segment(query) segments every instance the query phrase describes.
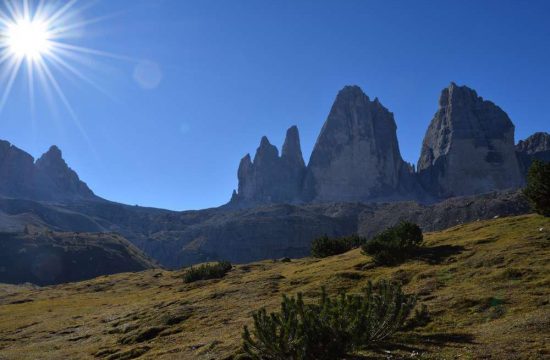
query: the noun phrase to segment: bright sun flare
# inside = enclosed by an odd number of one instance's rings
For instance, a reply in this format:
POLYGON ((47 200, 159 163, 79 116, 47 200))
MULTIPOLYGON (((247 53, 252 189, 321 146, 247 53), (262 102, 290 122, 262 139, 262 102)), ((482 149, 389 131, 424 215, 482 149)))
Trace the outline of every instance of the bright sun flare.
POLYGON ((19 19, 14 23, 8 25, 6 29, 6 40, 7 46, 10 52, 17 57, 36 61, 49 52, 51 48, 51 35, 49 29, 48 23, 44 21, 36 20, 19 19))
POLYGON ((85 137, 87 136, 57 78, 60 74, 65 78, 77 79, 85 82, 105 93, 87 73, 85 65, 96 66, 95 56, 123 59, 123 57, 85 47, 78 44, 85 33, 87 25, 97 23, 108 17, 107 15, 97 18, 85 19, 82 13, 83 9, 89 6, 89 1, 73 0, 54 1, 50 0, 0 0, 0 112, 2 111, 16 82, 25 82, 29 95, 29 108, 33 113, 35 105, 36 91, 43 91, 46 96, 40 96, 53 108, 53 100, 57 98, 64 106, 73 120, 85 137))

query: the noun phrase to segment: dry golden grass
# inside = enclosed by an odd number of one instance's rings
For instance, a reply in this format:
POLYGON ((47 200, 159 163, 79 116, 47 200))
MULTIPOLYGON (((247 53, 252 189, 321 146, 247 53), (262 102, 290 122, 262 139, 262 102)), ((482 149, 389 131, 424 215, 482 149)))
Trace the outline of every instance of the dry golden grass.
POLYGON ((251 313, 261 307, 277 310, 282 293, 294 294, 302 291, 307 298, 318 294, 321 286, 325 286, 329 292, 358 291, 370 280, 385 278, 403 282, 406 291, 420 293, 419 302, 428 306, 433 321, 414 332, 398 335, 395 341, 363 354, 358 358, 473 359, 542 359, 550 357, 550 307, 549 303, 550 275, 550 219, 529 215, 473 223, 426 235, 425 240, 428 249, 422 257, 396 267, 374 267, 369 258, 357 250, 324 259, 307 258, 285 262, 266 261, 237 266, 223 279, 184 284, 181 271, 152 270, 101 277, 89 281, 42 288, 0 286, 0 359, 61 359, 86 358, 119 359, 228 359, 239 350, 242 326, 251 322, 251 313))

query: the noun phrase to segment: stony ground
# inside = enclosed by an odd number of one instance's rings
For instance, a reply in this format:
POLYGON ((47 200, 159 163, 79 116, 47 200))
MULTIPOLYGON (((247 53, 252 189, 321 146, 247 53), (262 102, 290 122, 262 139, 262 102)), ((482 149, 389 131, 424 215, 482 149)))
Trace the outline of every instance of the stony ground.
POLYGON ((546 359, 550 356, 550 219, 531 215, 476 222, 425 235, 426 250, 422 256, 397 267, 375 267, 369 258, 356 249, 345 254, 324 259, 305 258, 289 262, 267 261, 237 266, 223 279, 184 284, 182 280, 183 271, 152 270, 100 277, 89 281, 46 287, 0 285, 0 359, 95 359, 230 359, 239 349, 242 326, 251 322, 251 313, 261 307, 277 309, 282 293, 293 294, 303 292, 307 298, 318 294, 322 285, 331 293, 343 291, 359 291, 368 281, 384 278, 402 282, 406 291, 419 293, 419 303, 428 305, 432 319, 430 323, 412 333, 399 334, 394 340, 357 356, 363 359, 546 359))

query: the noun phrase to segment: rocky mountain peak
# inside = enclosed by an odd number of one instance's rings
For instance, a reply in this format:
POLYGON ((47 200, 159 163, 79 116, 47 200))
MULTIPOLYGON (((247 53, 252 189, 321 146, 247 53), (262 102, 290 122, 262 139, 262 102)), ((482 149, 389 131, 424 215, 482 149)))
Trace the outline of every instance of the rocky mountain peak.
POLYGON ((63 171, 69 168, 62 156, 61 150, 56 146, 52 145, 47 152, 43 154, 40 158, 36 160, 36 167, 43 169, 49 168, 63 171))
POLYGON ((276 146, 272 145, 266 136, 262 137, 253 160, 247 154, 240 162, 238 173, 239 184, 237 193, 232 195, 230 204, 247 206, 265 203, 280 202, 294 202, 299 200, 305 167, 300 146, 298 129, 294 126, 288 129, 281 157, 276 146))
POLYGON ((98 199, 88 187, 68 165, 63 158, 61 150, 55 144, 35 162, 31 155, 5 141, 0 141, 0 195, 37 200, 51 200, 56 201, 82 199, 98 199))
POLYGON ((519 141, 516 147, 518 151, 531 155, 541 152, 550 151, 550 134, 545 132, 537 132, 532 135, 527 138, 527 139, 519 141))
POLYGON ((338 93, 315 145, 308 167, 304 191, 307 198, 314 201, 353 201, 384 198, 399 187, 401 170, 404 164, 399 151, 396 134, 396 127, 393 115, 376 98, 374 102, 357 86, 346 86, 338 93))
POLYGON ((257 149, 254 159, 254 164, 257 166, 263 166, 264 163, 270 163, 277 160, 279 156, 277 147, 271 144, 266 136, 262 136, 259 147, 257 149))
POLYGON ((538 132, 521 141, 516 146, 516 152, 524 174, 527 174, 530 166, 535 159, 550 163, 550 133, 538 132))
POLYGON ((522 184, 522 178, 514 147, 514 126, 506 113, 493 103, 478 96, 475 91, 465 86, 460 86, 452 82, 448 88, 442 90, 439 102, 439 108, 429 126, 424 139, 418 166, 421 180, 426 188, 436 192, 436 196, 446 197, 450 196, 467 195, 501 189, 514 188, 522 184), (468 174, 468 181, 464 181, 464 174, 468 174))
POLYGON ((302 154, 300 142, 299 133, 297 126, 292 126, 287 130, 285 140, 282 149, 282 153, 281 158, 282 158, 290 162, 293 162, 305 168, 305 165, 302 154))

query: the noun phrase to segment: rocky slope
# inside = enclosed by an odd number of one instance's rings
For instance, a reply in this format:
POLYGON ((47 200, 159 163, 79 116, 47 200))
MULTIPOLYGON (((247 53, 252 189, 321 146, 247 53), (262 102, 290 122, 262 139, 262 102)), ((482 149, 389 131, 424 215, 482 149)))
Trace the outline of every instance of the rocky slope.
POLYGON ((252 324, 252 312, 264 306, 270 311, 279 309, 282 294, 293 295, 301 291, 306 301, 313 301, 323 285, 331 296, 343 292, 359 293, 370 280, 387 279, 402 283, 406 292, 418 294, 418 305, 426 305, 430 314, 429 323, 411 332, 401 333, 394 339, 353 358, 366 360, 399 359, 498 359, 502 360, 547 359, 550 354, 548 284, 550 280, 550 232, 550 219, 537 216, 524 216, 485 221, 454 227, 443 232, 426 234, 424 254, 399 266, 374 266, 370 257, 361 254, 359 249, 324 259, 305 258, 286 262, 268 260, 261 262, 236 266, 225 278, 185 284, 182 279, 184 272, 155 270, 106 276, 84 282, 41 288, 0 285, 0 357, 7 359, 191 359, 195 360, 232 359, 240 347, 242 326, 252 324))
POLYGON ((235 209, 220 208, 195 211, 176 212, 125 205, 115 203, 90 201, 62 205, 10 199, 0 200, 0 226, 11 225, 11 231, 23 231, 26 224, 63 231, 88 231, 97 232, 116 231, 165 266, 173 268, 209 260, 228 260, 239 263, 268 258, 289 257, 300 257, 309 254, 310 241, 325 234, 336 236, 358 233, 363 236, 370 236, 401 220, 417 221, 426 231, 440 230, 455 225, 498 216, 523 214, 529 212, 529 205, 518 192, 509 192, 448 199, 442 202, 430 205, 424 205, 414 202, 369 203, 322 203, 297 205, 281 204, 266 205, 253 208, 235 209))
POLYGON ((27 231, 23 233, 0 233, 0 283, 8 283, 15 284, 28 282, 39 285, 45 285, 84 280, 94 278, 98 276, 124 272, 139 271, 155 267, 154 263, 132 244, 119 235, 108 233, 63 233, 47 231, 29 231, 30 226, 27 226, 27 231))

